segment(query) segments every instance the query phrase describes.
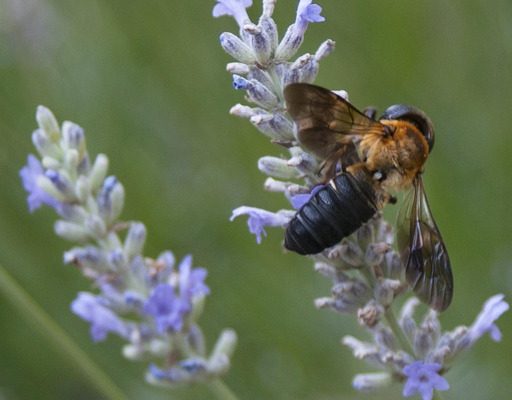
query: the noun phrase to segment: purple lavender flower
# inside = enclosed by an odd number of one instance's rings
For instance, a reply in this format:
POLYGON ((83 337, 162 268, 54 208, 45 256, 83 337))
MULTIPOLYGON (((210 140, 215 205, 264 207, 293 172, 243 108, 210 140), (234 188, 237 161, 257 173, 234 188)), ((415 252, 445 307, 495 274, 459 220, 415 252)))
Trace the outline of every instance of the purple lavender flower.
POLYGON ((204 268, 192 268, 192 257, 188 254, 181 262, 179 266, 179 280, 180 296, 182 300, 188 303, 191 303, 194 297, 203 296, 209 294, 209 288, 204 282, 207 272, 204 268))
POLYGON ((422 361, 416 361, 404 367, 403 372, 407 379, 403 391, 403 397, 409 397, 419 393, 423 400, 431 400, 433 397, 433 390, 444 391, 449 389, 449 385, 445 378, 439 375, 438 373, 441 368, 441 365, 436 363, 426 363, 422 361))
POLYGON ((291 196, 290 197, 289 199, 294 209, 298 210, 299 209, 306 203, 310 200, 312 196, 316 194, 318 191, 324 187, 324 185, 317 185, 312 189, 310 193, 303 193, 291 196))
POLYGON ((129 337, 130 329, 128 325, 123 321, 111 310, 102 304, 102 299, 87 292, 80 292, 77 298, 71 303, 71 308, 74 313, 83 319, 91 323, 91 335, 94 341, 100 341, 104 340, 109 332, 113 332, 126 339, 129 337))
POLYGON ((38 178, 45 175, 43 167, 38 159, 34 155, 29 155, 27 159, 27 165, 22 168, 19 173, 22 180, 23 187, 28 193, 27 202, 31 213, 44 204, 54 208, 58 213, 62 207, 62 203, 43 190, 37 183, 38 178))
POLYGON ((469 345, 473 344, 477 340, 486 333, 489 333, 491 337, 494 341, 501 341, 501 333, 498 327, 494 323, 501 315, 509 309, 509 304, 503 300, 505 295, 501 294, 497 294, 488 299, 485 303, 482 310, 474 322, 469 328, 467 334, 467 338, 469 341, 469 345))
POLYGON ((250 22, 246 9, 252 5, 252 0, 217 0, 217 3, 214 7, 212 13, 213 17, 219 17, 225 15, 233 16, 237 22, 240 27, 250 22))
POLYGON ((322 12, 322 7, 316 4, 312 4, 312 0, 301 0, 298 5, 296 17, 296 24, 305 23, 321 22, 325 21, 325 18, 319 14, 322 12))
POLYGON ((150 297, 146 302, 143 309, 147 315, 154 317, 157 331, 162 334, 171 331, 177 332, 183 327, 183 317, 185 313, 189 311, 189 307, 187 303, 183 301, 175 295, 174 288, 168 284, 163 283, 156 286, 153 290, 150 297))
POLYGON ((237 217, 241 215, 249 215, 248 222, 249 231, 256 236, 257 243, 260 244, 262 234, 266 236, 265 226, 279 227, 283 227, 289 222, 294 213, 289 214, 282 212, 275 213, 252 207, 242 206, 233 210, 230 220, 232 221, 237 217))

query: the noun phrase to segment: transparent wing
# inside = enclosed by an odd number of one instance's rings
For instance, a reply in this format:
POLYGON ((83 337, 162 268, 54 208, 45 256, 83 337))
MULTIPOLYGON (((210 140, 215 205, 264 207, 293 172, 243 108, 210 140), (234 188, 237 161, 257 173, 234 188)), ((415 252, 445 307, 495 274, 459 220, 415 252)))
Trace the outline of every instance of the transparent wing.
POLYGON ((439 230, 432 216, 424 189, 422 179, 419 175, 414 182, 413 188, 399 214, 398 219, 398 233, 397 238, 399 250, 405 269, 407 281, 419 299, 426 303, 432 308, 438 311, 443 311, 450 305, 453 294, 453 279, 450 262, 447 251, 439 230))
POLYGON ((327 159, 352 140, 353 136, 360 136, 372 133, 377 134, 384 134, 386 128, 383 124, 368 117, 358 110, 348 102, 328 89, 305 83, 296 83, 287 86, 284 91, 288 112, 297 125, 300 143, 320 158, 327 159))

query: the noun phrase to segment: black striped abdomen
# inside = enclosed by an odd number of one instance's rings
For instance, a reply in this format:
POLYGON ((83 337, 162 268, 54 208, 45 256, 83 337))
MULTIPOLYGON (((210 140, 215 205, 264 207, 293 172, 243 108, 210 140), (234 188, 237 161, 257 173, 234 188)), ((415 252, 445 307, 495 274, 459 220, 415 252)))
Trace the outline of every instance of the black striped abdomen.
POLYGON ((343 238, 357 230, 361 225, 369 220, 377 211, 375 193, 371 184, 365 181, 358 181, 349 172, 344 172, 336 177, 327 185, 314 194, 307 203, 303 205, 288 225, 285 235, 285 247, 300 254, 316 254, 328 247, 335 245, 343 238))

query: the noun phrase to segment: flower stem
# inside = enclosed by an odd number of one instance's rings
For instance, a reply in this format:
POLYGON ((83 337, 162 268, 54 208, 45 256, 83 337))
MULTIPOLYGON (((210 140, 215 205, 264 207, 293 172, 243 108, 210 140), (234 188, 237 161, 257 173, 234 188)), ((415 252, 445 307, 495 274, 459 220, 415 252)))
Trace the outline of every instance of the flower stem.
POLYGON ((386 322, 387 321, 390 328, 399 342, 403 350, 410 354, 411 356, 415 355, 413 348, 408 339, 405 335, 403 331, 398 323, 391 307, 388 307, 385 313, 386 322))
POLYGON ((128 398, 117 386, 87 355, 57 324, 34 300, 13 278, 4 267, 0 264, 0 292, 20 313, 29 323, 36 324, 39 329, 54 346, 74 364, 104 398, 114 400, 123 400, 128 398))
POLYGON ((222 380, 218 379, 213 381, 208 385, 210 389, 215 395, 219 400, 238 400, 238 398, 231 390, 222 380))

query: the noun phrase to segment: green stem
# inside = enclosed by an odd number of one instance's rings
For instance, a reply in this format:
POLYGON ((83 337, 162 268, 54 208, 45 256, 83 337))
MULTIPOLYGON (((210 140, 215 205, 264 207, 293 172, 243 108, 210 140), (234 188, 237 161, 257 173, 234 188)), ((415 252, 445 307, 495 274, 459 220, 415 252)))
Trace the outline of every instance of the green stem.
POLYGON ((116 385, 88 356, 57 324, 10 275, 7 270, 0 264, 0 292, 20 313, 28 322, 37 325, 39 331, 45 334, 46 338, 71 362, 75 365, 104 398, 114 400, 123 400, 128 398, 116 385))
MULTIPOLYGON (((397 339, 399 343, 403 350, 413 356, 415 355, 413 348, 409 340, 398 323, 391 307, 388 307, 385 312, 385 318, 390 328, 397 339)), ((375 286, 376 279, 372 271, 368 268, 362 268, 361 270, 367 281, 373 290, 375 286)))
POLYGON ((222 380, 218 379, 213 381, 208 385, 210 389, 215 395, 219 400, 238 400, 238 398, 231 390, 222 380))
POLYGON ((388 324, 390 328, 399 342, 403 350, 413 356, 415 355, 413 348, 408 339, 399 325, 394 314, 392 309, 388 308, 385 313, 385 317, 388 324))

